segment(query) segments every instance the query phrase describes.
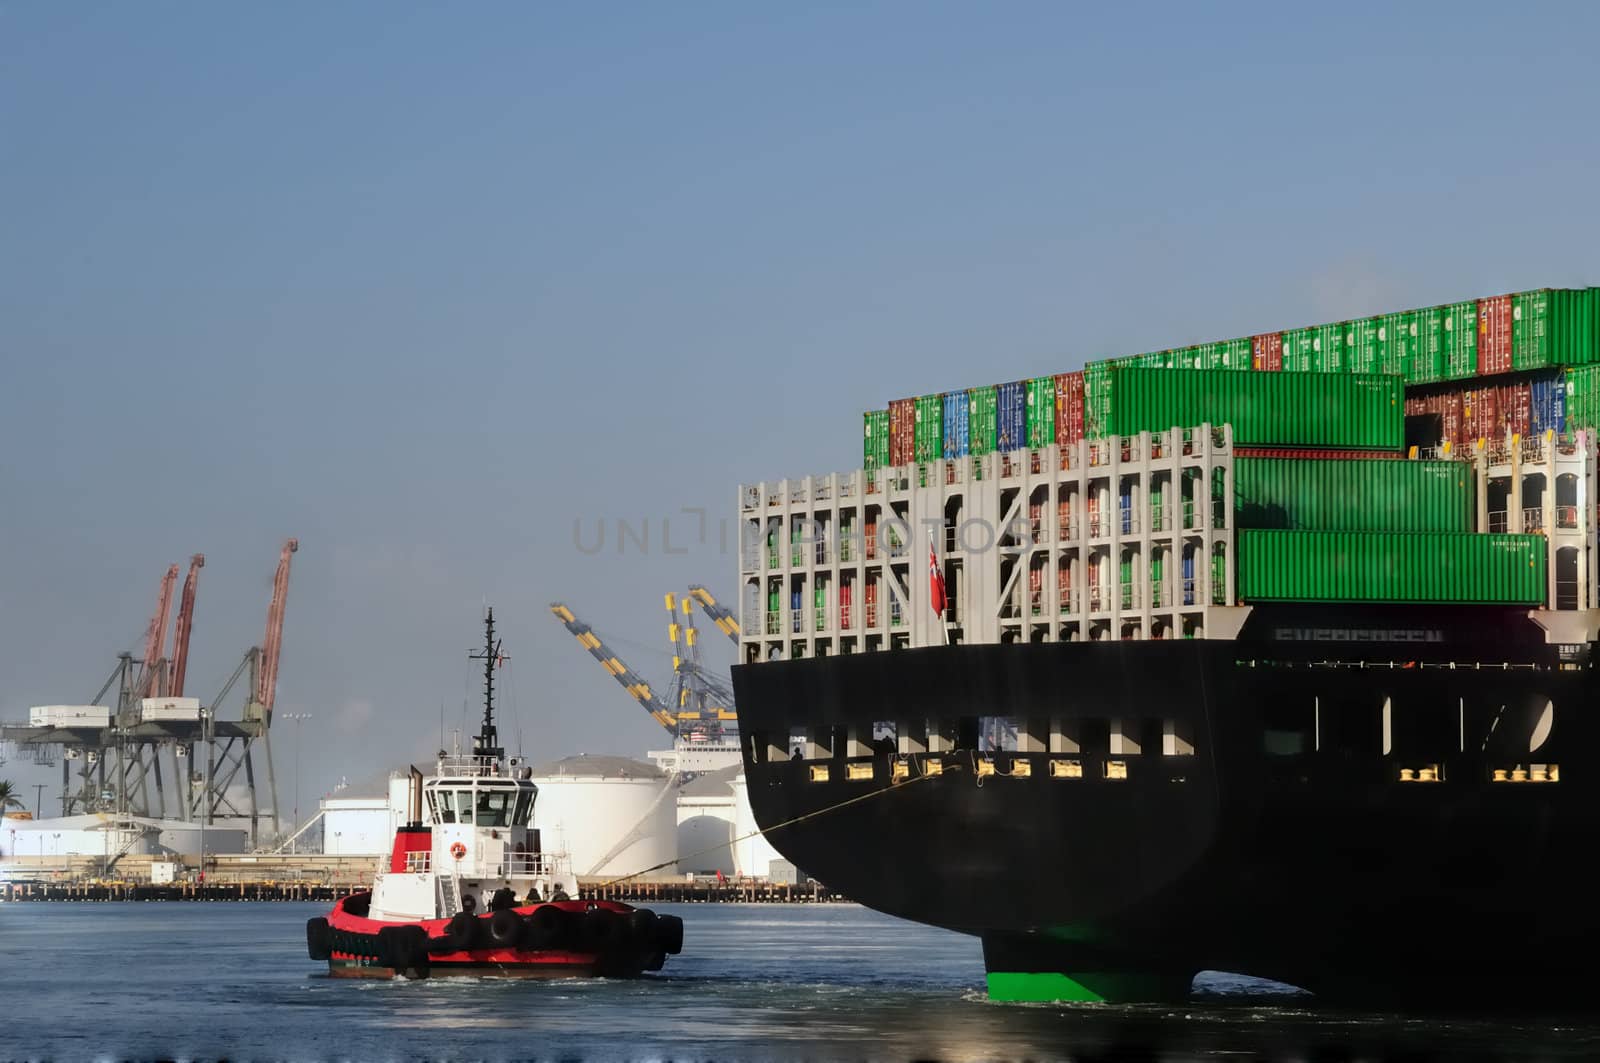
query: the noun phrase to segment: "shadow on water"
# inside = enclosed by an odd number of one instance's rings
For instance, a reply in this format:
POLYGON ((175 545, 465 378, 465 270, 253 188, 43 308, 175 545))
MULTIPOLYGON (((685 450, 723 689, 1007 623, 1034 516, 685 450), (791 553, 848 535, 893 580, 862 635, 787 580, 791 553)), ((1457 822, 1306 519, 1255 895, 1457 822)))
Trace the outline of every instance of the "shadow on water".
POLYGON ((1567 1016, 1418 1017, 1320 1007, 1312 998, 1263 995, 1265 984, 1218 974, 1196 983, 1202 992, 1182 1006, 1003 1004, 987 1000, 980 954, 973 939, 902 922, 851 906, 687 906, 670 908, 686 919, 686 948, 661 975, 632 981, 578 980, 531 981, 462 977, 386 982, 329 978, 305 957, 304 924, 319 905, 169 904, 15 904, 0 907, 0 964, 10 975, 0 1055, 27 1057, 120 1057, 341 1058, 778 1059, 1371 1060, 1398 1059, 1513 1060, 1600 1057, 1600 1020, 1567 1016))

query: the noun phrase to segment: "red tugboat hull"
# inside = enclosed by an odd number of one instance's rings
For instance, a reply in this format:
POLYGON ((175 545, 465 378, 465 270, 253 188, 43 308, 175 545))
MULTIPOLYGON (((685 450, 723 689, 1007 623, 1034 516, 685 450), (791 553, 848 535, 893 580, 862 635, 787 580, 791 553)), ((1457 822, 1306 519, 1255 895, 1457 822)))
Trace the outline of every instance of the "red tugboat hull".
POLYGON ((328 917, 310 920, 307 927, 308 952, 313 960, 327 960, 331 977, 391 979, 400 976, 419 978, 454 974, 522 978, 631 977, 662 968, 666 954, 682 950, 682 920, 611 901, 555 901, 503 909, 481 915, 462 914, 450 919, 393 922, 366 918, 372 894, 361 891, 339 900, 328 917))

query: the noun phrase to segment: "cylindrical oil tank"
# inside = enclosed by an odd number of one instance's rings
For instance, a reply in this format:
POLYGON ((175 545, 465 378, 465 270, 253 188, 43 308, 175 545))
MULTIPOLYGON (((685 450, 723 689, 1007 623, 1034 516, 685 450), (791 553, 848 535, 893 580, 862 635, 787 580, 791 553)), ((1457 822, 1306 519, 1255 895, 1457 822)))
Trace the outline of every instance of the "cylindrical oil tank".
POLYGON ((731 841, 736 837, 736 802, 732 780, 743 772, 741 764, 732 765, 700 774, 680 787, 677 799, 677 816, 679 871, 698 874, 720 872, 727 876, 737 873, 731 841))
MULTIPOLYGON (((538 789, 533 825, 541 831, 541 845, 545 851, 565 851, 570 857, 572 870, 578 877, 630 875, 677 858, 677 817, 676 782, 656 766, 622 757, 585 754, 534 767, 531 776, 538 789)), ((677 874, 676 867, 669 865, 655 873, 664 875, 677 874)))
POLYGON ((735 827, 734 864, 739 875, 764 879, 769 877, 772 861, 785 859, 760 833, 749 798, 746 776, 741 772, 733 781, 735 800, 735 827))

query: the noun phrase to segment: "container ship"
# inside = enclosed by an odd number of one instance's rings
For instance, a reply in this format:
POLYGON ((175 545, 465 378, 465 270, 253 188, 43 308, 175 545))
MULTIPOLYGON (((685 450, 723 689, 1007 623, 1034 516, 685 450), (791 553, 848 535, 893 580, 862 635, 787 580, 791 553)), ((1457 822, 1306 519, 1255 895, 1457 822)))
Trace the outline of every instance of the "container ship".
POLYGON ((1593 439, 1600 424, 1600 292, 1545 289, 1092 363, 1079 372, 902 400, 865 415, 861 469, 740 487, 741 658, 733 673, 750 802, 771 843, 798 866, 869 907, 980 938, 993 999, 1160 1001, 1186 995, 1196 972, 1215 969, 1278 980, 1330 999, 1388 1004, 1589 1003, 1588 959, 1600 944, 1600 913, 1583 867, 1599 830, 1593 648, 1600 626, 1593 439))

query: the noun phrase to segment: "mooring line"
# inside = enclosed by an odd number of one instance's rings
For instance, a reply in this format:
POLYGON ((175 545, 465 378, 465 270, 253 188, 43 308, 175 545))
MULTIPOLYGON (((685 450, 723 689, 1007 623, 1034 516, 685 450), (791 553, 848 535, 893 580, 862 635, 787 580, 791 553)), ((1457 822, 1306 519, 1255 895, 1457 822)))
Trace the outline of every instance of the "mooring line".
POLYGON ((761 828, 723 843, 711 846, 600 884, 597 888, 603 889, 726 847, 730 847, 755 836, 765 834, 836 811, 872 798, 903 790, 919 782, 959 771, 961 765, 957 762, 946 764, 944 771, 939 774, 922 774, 902 782, 892 783, 888 786, 784 821, 767 828, 761 828))

